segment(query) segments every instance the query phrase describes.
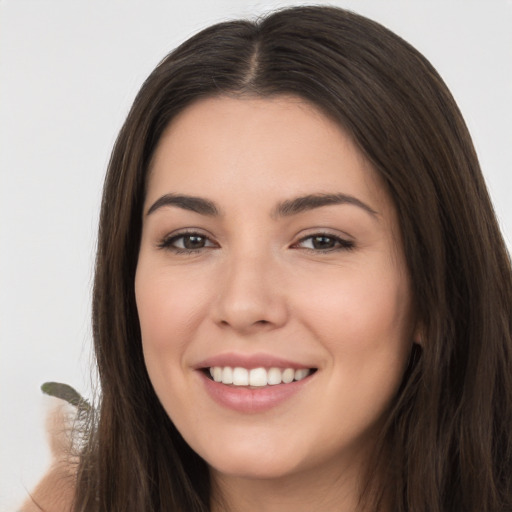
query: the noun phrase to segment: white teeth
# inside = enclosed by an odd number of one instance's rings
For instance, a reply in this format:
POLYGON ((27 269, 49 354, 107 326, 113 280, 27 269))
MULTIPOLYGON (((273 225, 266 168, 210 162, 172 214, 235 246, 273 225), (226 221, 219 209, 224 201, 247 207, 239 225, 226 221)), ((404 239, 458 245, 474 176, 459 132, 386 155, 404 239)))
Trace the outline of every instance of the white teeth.
POLYGON ((233 384, 236 386, 245 386, 249 385, 249 372, 247 369, 239 367, 235 367, 233 370, 233 384))
POLYGON ((267 383, 270 385, 274 385, 281 384, 282 380, 282 373, 280 369, 278 368, 270 368, 267 373, 267 383))
POLYGON ((225 384, 232 384, 233 382, 233 369, 230 367, 224 367, 222 371, 222 383, 225 384))
POLYGON ((267 369, 260 367, 249 370, 245 368, 239 367, 234 368, 228 366, 224 367, 210 367, 209 372, 215 382, 221 382, 226 385, 261 387, 269 385, 277 385, 282 383, 286 384, 304 379, 311 373, 310 369, 304 368, 295 370, 291 368, 282 369, 274 367, 267 369))
POLYGON ((309 375, 310 371, 307 369, 297 369, 299 370, 295 370, 294 376, 294 380, 299 381, 303 379, 307 376, 309 375))
POLYGON ((222 368, 220 367, 214 367, 213 370, 213 379, 217 382, 221 382, 222 380, 222 368))
POLYGON ((295 372, 293 369, 289 368, 288 368, 284 370, 282 374, 282 379, 283 383, 290 383, 294 380, 294 376, 295 372))
POLYGON ((251 369, 249 373, 249 386, 267 386, 267 371, 263 368, 257 368, 255 369, 251 369))

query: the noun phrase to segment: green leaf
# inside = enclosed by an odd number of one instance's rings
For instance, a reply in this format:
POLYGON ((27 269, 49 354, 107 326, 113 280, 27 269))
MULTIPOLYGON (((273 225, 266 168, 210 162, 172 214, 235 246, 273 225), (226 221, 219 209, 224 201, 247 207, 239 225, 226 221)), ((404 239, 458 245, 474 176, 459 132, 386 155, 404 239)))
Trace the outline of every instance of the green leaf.
POLYGON ((74 406, 87 411, 91 409, 91 405, 71 386, 63 383, 51 382, 47 382, 41 385, 42 392, 48 395, 64 400, 74 406))

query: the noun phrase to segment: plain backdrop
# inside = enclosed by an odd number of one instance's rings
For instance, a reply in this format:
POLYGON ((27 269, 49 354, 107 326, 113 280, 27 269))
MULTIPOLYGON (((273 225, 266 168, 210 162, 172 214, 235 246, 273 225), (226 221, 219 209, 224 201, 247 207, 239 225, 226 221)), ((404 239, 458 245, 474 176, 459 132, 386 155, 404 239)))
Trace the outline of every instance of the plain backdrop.
MULTIPOLYGON (((44 429, 44 416, 48 405, 38 388, 47 380, 68 382, 87 396, 90 392, 90 297, 97 222, 102 182, 112 144, 142 81, 165 54, 183 40, 205 26, 234 17, 250 17, 293 2, 255 2, 239 0, 138 1, 13 0, 0 2, 0 438, 0 511, 13 511, 46 469, 49 459, 44 429)), ((346 7, 377 20, 398 33, 425 54, 448 83, 469 125, 509 248, 512 238, 512 3, 507 0, 444 0, 440 1, 342 0, 325 3, 346 7)))

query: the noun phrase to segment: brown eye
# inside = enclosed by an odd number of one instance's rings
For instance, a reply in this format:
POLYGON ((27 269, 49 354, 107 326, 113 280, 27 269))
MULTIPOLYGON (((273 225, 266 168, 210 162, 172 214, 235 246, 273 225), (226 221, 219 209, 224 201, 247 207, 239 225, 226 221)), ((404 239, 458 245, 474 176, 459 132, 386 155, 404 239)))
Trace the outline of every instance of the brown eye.
POLYGON ((326 236, 315 236, 311 238, 311 243, 314 249, 321 250, 333 249, 336 245, 337 241, 334 238, 326 236))
POLYGON ((297 245, 298 247, 313 251, 324 252, 353 249, 354 245, 352 241, 345 240, 336 236, 327 234, 316 234, 302 239, 297 245))
POLYGON ((206 243, 206 238, 202 236, 193 234, 191 235, 187 235, 180 237, 182 241, 183 248, 192 250, 197 249, 203 248, 206 243))
POLYGON ((207 237, 198 233, 183 233, 164 239, 159 245, 160 248, 172 250, 178 253, 183 252, 199 251, 203 249, 215 247, 215 244, 207 237))

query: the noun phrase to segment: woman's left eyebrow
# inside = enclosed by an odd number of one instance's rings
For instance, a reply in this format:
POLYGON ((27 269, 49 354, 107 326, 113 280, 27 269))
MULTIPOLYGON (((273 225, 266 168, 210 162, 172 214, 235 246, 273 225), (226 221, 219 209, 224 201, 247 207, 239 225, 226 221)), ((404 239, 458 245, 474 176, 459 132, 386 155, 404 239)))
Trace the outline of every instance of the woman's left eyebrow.
POLYGON ((348 204, 361 208, 375 218, 379 217, 379 213, 362 201, 353 196, 341 193, 336 193, 332 194, 311 194, 283 201, 277 205, 272 214, 273 218, 291 216, 324 206, 348 204))

